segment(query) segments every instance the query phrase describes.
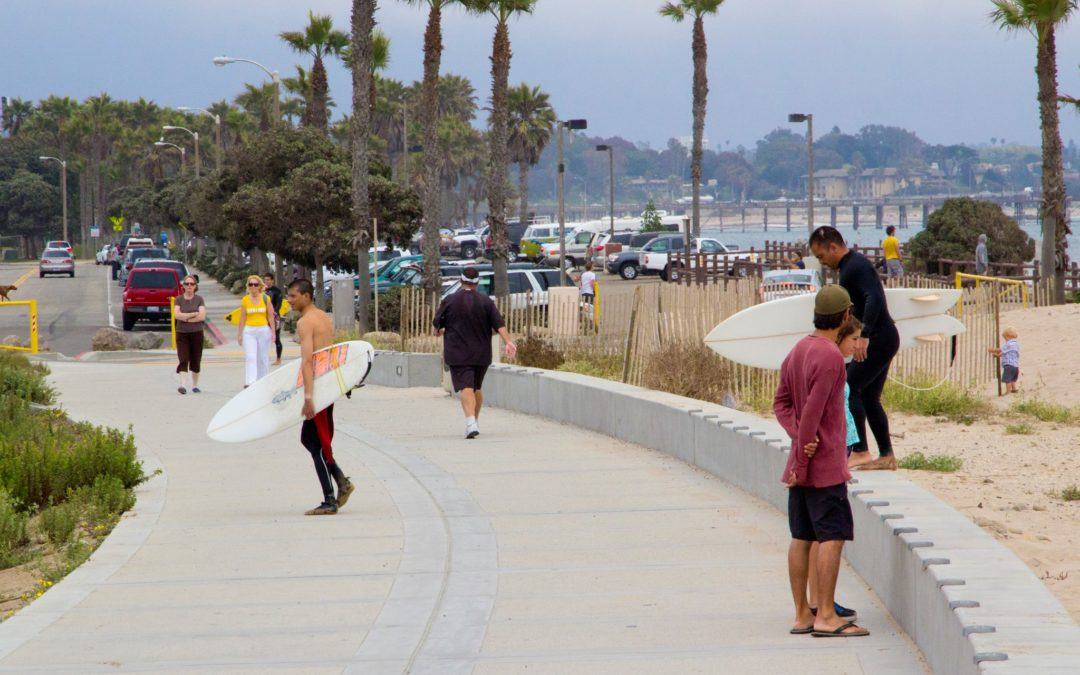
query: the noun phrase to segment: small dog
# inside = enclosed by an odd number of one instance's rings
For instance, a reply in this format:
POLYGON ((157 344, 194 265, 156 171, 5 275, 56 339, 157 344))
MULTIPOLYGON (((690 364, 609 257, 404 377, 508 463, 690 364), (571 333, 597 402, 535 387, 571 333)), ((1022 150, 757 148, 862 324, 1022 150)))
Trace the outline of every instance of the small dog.
POLYGON ((9 294, 14 291, 17 290, 17 286, 13 285, 0 285, 0 298, 4 301, 10 301, 9 294))

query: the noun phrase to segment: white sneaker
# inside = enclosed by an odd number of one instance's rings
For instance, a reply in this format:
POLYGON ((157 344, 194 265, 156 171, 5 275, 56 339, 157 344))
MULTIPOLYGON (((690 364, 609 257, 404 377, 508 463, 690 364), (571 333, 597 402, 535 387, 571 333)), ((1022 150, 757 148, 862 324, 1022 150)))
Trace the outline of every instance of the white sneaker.
POLYGON ((476 438, 480 434, 478 426, 476 422, 466 422, 466 439, 472 439, 476 438))

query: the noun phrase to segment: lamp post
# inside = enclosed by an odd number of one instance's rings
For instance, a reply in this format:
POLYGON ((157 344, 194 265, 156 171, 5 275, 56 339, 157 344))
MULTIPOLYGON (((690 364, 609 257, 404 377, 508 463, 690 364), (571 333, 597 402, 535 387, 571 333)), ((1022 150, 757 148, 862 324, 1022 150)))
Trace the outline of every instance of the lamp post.
POLYGON ((565 187, 564 183, 565 175, 564 152, 564 129, 577 130, 587 129, 587 120, 581 119, 558 121, 557 150, 557 182, 560 248, 559 250, 560 286, 566 286, 565 256, 566 252, 565 229, 565 187))
POLYGON ((281 83, 278 71, 272 71, 261 64, 253 60, 241 58, 222 56, 218 56, 213 59, 214 65, 221 67, 229 64, 238 62, 247 63, 257 66, 270 76, 274 85, 273 118, 273 126, 277 126, 281 124, 280 103, 280 87, 281 83))
POLYGON ((791 123, 807 123, 808 161, 808 214, 807 219, 809 232, 812 234, 814 230, 814 201, 815 197, 814 166, 813 133, 813 114, 790 114, 787 119, 791 123))
POLYGON ((221 116, 203 108, 181 106, 176 109, 185 112, 195 112, 205 114, 211 117, 215 124, 215 169, 221 169, 222 157, 221 116))
POLYGON ((193 131, 184 127, 167 125, 162 127, 163 131, 171 131, 178 130, 186 132, 193 137, 194 143, 195 171, 196 178, 199 178, 201 174, 201 166, 199 142, 199 136, 198 132, 193 131))
POLYGON ((62 170, 61 175, 62 209, 62 218, 63 240, 68 242, 68 230, 67 181, 66 160, 55 157, 47 156, 40 156, 39 161, 54 161, 60 164, 62 170))
POLYGON ((158 147, 170 147, 179 151, 181 156, 180 171, 181 175, 183 173, 185 161, 186 151, 184 147, 172 143, 166 142, 163 137, 153 144, 158 147))
POLYGON ((604 144, 595 146, 596 151, 601 152, 607 152, 609 160, 609 190, 610 222, 610 231, 611 237, 614 237, 615 231, 614 227, 615 192, 614 173, 613 150, 613 146, 604 144))

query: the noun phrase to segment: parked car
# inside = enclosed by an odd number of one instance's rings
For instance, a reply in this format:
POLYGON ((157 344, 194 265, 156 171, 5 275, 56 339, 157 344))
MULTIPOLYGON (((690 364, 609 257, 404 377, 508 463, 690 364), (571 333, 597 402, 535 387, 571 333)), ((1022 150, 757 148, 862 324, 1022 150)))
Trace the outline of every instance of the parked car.
POLYGON ((39 277, 42 278, 49 274, 66 274, 71 277, 75 277, 75 262, 73 256, 69 251, 58 248, 48 249, 44 251, 39 262, 39 277))
MULTIPOLYGON (((672 251, 685 251, 685 238, 681 235, 662 235, 645 245, 639 253, 639 274, 659 274, 665 281, 670 279, 671 269, 669 262, 669 255, 672 251)), ((739 253, 737 249, 729 247, 714 239, 704 238, 698 238, 691 241, 692 253, 718 254, 729 257, 733 264, 732 268, 738 267, 733 263, 747 263, 756 261, 756 256, 749 254, 739 253)))
POLYGON ((129 248, 144 247, 151 247, 155 245, 151 238, 127 234, 122 236, 117 248, 118 259, 123 260, 126 253, 129 248))
POLYGON ((70 243, 64 240, 54 240, 52 241, 48 241, 46 245, 46 251, 51 250, 62 250, 70 254, 74 253, 70 243))
MULTIPOLYGON (((154 258, 147 258, 143 257, 135 261, 132 270, 152 267, 164 269, 172 269, 176 271, 181 280, 188 275, 188 270, 186 266, 182 261, 154 258)), ((127 280, 130 281, 130 272, 127 280)))
MULTIPOLYGON (((511 301, 511 309, 522 309, 526 307, 531 294, 531 301, 533 305, 547 305, 547 292, 549 288, 559 286, 559 271, 550 269, 534 267, 530 269, 514 269, 508 270, 508 288, 511 301)), ((494 295, 494 271, 481 271, 477 291, 490 296, 494 295)), ((458 291, 462 285, 459 279, 444 286, 442 297, 458 291)))
POLYGON ((176 270, 171 268, 139 267, 131 270, 129 282, 126 286, 123 295, 123 304, 122 323, 124 331, 130 331, 139 320, 162 322, 170 320, 170 299, 180 295, 180 277, 176 270))
POLYGON ((113 244, 106 244, 95 254, 95 265, 102 265, 107 264, 109 259, 108 257, 109 253, 112 248, 113 244))
POLYGON ((120 286, 125 286, 129 274, 135 262, 144 259, 169 259, 169 251, 163 248, 138 246, 132 247, 129 242, 128 249, 124 256, 123 261, 120 266, 118 277, 118 282, 120 286))
POLYGON ((476 230, 458 231, 452 239, 450 250, 452 254, 460 255, 463 259, 475 259, 477 255, 483 252, 485 248, 485 238, 490 234, 490 227, 486 225, 476 230))
POLYGON ((762 302, 766 302, 780 298, 817 292, 823 284, 820 272, 814 269, 787 269, 783 270, 774 270, 766 272, 759 287, 759 296, 762 302))
POLYGON ((609 255, 604 259, 605 269, 611 274, 617 274, 622 278, 628 280, 636 279, 639 275, 639 258, 638 251, 647 244, 664 233, 650 232, 652 233, 631 233, 629 237, 625 237, 626 233, 616 233, 616 239, 614 243, 623 243, 623 250, 609 255), (622 242, 628 238, 628 243, 622 242))

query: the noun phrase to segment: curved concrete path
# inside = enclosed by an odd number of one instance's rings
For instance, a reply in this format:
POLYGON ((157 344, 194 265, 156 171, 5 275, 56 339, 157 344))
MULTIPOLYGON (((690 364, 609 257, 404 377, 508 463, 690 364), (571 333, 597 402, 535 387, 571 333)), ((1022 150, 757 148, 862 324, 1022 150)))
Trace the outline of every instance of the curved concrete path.
POLYGON ((239 388, 240 364, 221 352, 207 358, 204 395, 180 397, 173 388, 170 361, 154 357, 139 363, 52 363, 63 404, 73 416, 122 427, 132 424, 147 465, 164 471, 140 489, 139 503, 90 561, 36 602, 0 626, 0 671, 259 671, 395 673, 611 672, 925 673, 920 655, 849 568, 842 573, 840 598, 857 609, 873 636, 856 640, 824 640, 788 635, 791 611, 785 570, 786 520, 779 512, 714 478, 665 455, 552 422, 497 410, 485 410, 480 440, 463 441, 458 404, 441 390, 366 388, 338 406, 335 456, 360 489, 336 517, 306 518, 300 514, 320 499, 310 459, 291 431, 250 445, 216 445, 203 435, 208 417, 239 388))

